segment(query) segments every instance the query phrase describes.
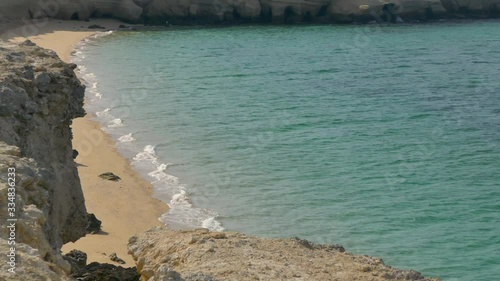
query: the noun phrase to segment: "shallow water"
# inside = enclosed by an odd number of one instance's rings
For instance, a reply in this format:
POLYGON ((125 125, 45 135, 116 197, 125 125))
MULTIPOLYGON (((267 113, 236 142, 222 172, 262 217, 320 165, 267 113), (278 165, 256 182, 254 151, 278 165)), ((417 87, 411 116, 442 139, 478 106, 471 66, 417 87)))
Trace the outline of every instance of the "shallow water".
POLYGON ((351 252, 380 256, 391 266, 414 269, 451 281, 492 281, 500 274, 500 95, 500 22, 470 22, 466 23, 389 26, 321 26, 239 27, 117 33, 88 42, 80 48, 75 59, 89 85, 87 96, 88 111, 96 112, 107 131, 119 140, 118 146, 136 168, 152 180, 157 190, 156 196, 168 202, 173 209, 161 219, 173 226, 199 226, 240 231, 251 234, 274 237, 299 236, 313 241, 343 244, 351 252))

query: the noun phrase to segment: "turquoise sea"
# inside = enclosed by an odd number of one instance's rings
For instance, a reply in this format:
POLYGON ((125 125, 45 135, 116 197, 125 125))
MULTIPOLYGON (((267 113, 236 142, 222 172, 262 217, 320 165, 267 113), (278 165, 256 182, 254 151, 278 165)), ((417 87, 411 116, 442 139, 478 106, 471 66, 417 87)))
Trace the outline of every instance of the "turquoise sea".
POLYGON ((266 237, 300 237, 316 242, 341 244, 350 252, 381 257, 391 266, 414 269, 447 281, 495 281, 500 275, 500 21, 462 22, 387 26, 372 25, 318 26, 244 26, 217 28, 181 28, 156 31, 118 32, 83 42, 73 57, 87 83, 87 110, 96 114, 104 129, 117 139, 118 148, 142 174, 153 182, 157 197, 168 203, 172 209, 160 219, 172 227, 208 227, 215 230, 233 230, 266 237))

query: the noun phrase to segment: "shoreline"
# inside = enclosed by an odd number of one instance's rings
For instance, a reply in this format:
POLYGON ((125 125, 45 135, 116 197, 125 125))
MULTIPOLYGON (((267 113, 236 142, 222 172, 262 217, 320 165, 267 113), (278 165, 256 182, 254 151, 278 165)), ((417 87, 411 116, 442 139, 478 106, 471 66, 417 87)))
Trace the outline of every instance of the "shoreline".
MULTIPOLYGON (((2 111, 4 117, 1 146, 2 163, 15 168, 9 177, 19 177, 19 196, 17 202, 21 208, 19 216, 23 231, 10 231, 18 235, 19 249, 6 247, 13 235, 0 237, 2 253, 14 253, 12 261, 2 265, 1 280, 67 280, 71 278, 100 280, 104 278, 119 280, 239 280, 243 281, 258 280, 364 280, 369 281, 400 280, 439 281, 434 278, 426 278, 414 270, 401 270, 385 265, 381 259, 347 252, 342 246, 333 244, 318 244, 299 238, 261 238, 234 232, 214 232, 204 229, 178 231, 158 226, 143 232, 140 227, 154 220, 152 216, 151 198, 146 183, 133 172, 125 159, 118 157, 111 140, 95 122, 82 130, 75 129, 75 144, 87 143, 87 150, 82 149, 76 165, 72 155, 72 132, 70 126, 74 118, 86 115, 83 109, 84 88, 72 70, 76 66, 63 63, 54 51, 43 49, 28 42, 18 45, 1 40, 2 55, 7 63, 2 64, 2 86, 5 90, 8 104, 15 105, 12 111, 2 111), (77 242, 85 241, 93 247, 88 259, 82 260, 83 253, 61 256, 60 250, 66 242, 78 239, 85 235, 87 209, 84 204, 84 196, 93 200, 88 206, 90 211, 94 203, 116 221, 103 219, 106 232, 88 237, 97 239, 98 245, 84 238, 77 242), (111 264, 102 252, 111 250, 129 262, 128 255, 121 256, 121 243, 115 245, 108 242, 120 242, 128 230, 142 232, 127 239, 127 251, 136 263, 135 267, 125 268, 111 264), (121 182, 110 182, 95 178, 97 174, 88 171, 109 170, 111 167, 123 172, 121 182), (90 161, 96 151, 116 156, 116 162, 109 163, 107 154, 99 154, 90 161), (34 110, 24 105, 29 102, 42 105, 34 110), (48 103, 42 99, 44 94, 54 98, 48 103), (79 177, 77 168, 89 173, 79 177), (22 139, 12 141, 10 135, 18 136, 22 139), (100 259, 104 260, 105 264, 91 262, 100 259), (28 96, 25 102, 18 97, 28 96), (91 189, 97 193, 92 198, 91 189), (41 118, 29 118, 35 114, 41 118), (137 184, 130 188, 127 183, 137 184), (50 79, 43 80, 47 74, 50 79)), ((53 30, 49 38, 40 32, 35 39, 44 44, 59 33, 53 30)), ((5 198, 7 181, 0 177, 5 198)))
MULTIPOLYGON (((74 119, 71 126, 73 131, 73 148, 79 151, 79 156, 75 159, 84 195, 87 212, 95 214, 98 219, 102 221, 102 227, 100 232, 92 235, 88 234, 75 242, 65 244, 62 249, 63 254, 75 249, 85 252, 88 257, 88 262, 113 263, 109 258, 110 253, 115 253, 126 262, 123 266, 135 266, 132 256, 128 255, 127 244, 130 237, 143 232, 152 227, 163 225, 158 218, 169 209, 165 203, 152 197, 153 193, 152 184, 142 177, 138 172, 133 169, 128 160, 117 151, 114 139, 101 129, 101 125, 95 120, 90 112, 85 117, 74 119), (112 172, 122 179, 117 182, 103 180, 97 176, 106 172, 112 172)), ((83 26, 94 24, 116 28, 123 22, 110 19, 96 19, 89 22, 54 20, 50 19, 40 24, 20 26, 12 23, 0 27, 0 38, 6 40, 19 43, 27 39, 41 47, 55 51, 63 61, 70 63, 71 55, 78 43, 88 37, 96 34, 101 30, 91 30, 83 26)))

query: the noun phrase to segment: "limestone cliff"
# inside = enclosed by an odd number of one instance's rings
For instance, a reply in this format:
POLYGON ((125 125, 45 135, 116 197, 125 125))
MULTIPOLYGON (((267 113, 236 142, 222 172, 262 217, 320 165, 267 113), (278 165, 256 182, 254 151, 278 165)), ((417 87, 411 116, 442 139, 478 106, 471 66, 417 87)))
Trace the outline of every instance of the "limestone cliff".
POLYGON ((0 21, 5 20, 24 19, 48 17, 67 19, 83 20, 92 17, 111 17, 130 22, 141 22, 157 24, 171 23, 176 24, 253 22, 264 23, 327 22, 332 23, 382 21, 396 21, 398 17, 404 20, 425 20, 452 17, 500 17, 500 0, 49 0, 45 1, 33 0, 1 0, 0 5, 0 21))
POLYGON ((398 270, 385 265, 380 259, 346 253, 341 246, 333 245, 320 245, 296 238, 288 239, 270 239, 253 237, 238 233, 230 232, 210 232, 204 229, 185 231, 174 231, 166 228, 156 227, 138 236, 132 237, 129 242, 129 252, 137 262, 137 268, 142 275, 144 280, 152 281, 169 280, 177 281, 200 280, 236 280, 240 281, 261 280, 276 280, 297 281, 301 280, 316 281, 348 281, 357 280, 361 281, 404 280, 432 281, 437 279, 426 278, 416 271, 408 270, 398 270))
POLYGON ((127 21, 136 22, 139 20, 142 13, 142 8, 136 4, 133 0, 49 0, 45 1, 35 0, 2 0, 0 3, 0 20, 6 20, 27 19, 48 17, 69 20, 69 19, 80 20, 87 19, 91 17, 111 17, 127 21))
POLYGON ((317 0, 182 0, 152 0, 149 4, 145 5, 142 17, 145 21, 157 23, 213 22, 251 22, 276 23, 319 22, 328 22, 339 23, 346 22, 391 21, 389 17, 398 15, 410 20, 423 20, 440 18, 446 16, 446 11, 439 0, 317 0))
MULTIPOLYGON (((72 156, 72 133, 70 127, 73 118, 85 115, 83 108, 84 88, 73 72, 74 65, 69 65, 61 61, 54 52, 42 49, 29 42, 21 45, 0 42, 0 216, 1 220, 0 243, 1 253, 9 253, 6 239, 12 237, 12 232, 5 227, 8 218, 17 218, 15 225, 15 233, 16 263, 16 275, 8 275, 5 280, 60 280, 70 269, 68 263, 62 259, 59 251, 63 243, 76 240, 84 235, 87 221, 83 195, 75 163, 72 156), (12 190, 8 191, 9 182, 15 182, 15 200, 9 200, 12 190), (7 210, 11 202, 15 203, 15 211, 7 210)), ((2 261, 0 265, 2 274, 7 274, 9 265, 2 261)))

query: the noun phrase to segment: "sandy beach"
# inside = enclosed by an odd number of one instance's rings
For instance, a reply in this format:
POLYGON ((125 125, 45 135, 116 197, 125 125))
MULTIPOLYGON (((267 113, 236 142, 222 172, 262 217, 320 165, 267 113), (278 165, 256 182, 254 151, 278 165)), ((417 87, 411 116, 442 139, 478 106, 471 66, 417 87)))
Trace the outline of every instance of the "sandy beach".
MULTIPOLYGON (((130 237, 162 223, 157 218, 169 208, 158 200, 152 198, 152 185, 132 169, 128 160, 121 156, 116 150, 114 141, 102 130, 97 122, 93 120, 89 112, 86 117, 74 120, 72 127, 74 136, 73 147, 81 152, 76 161, 86 202, 87 212, 95 214, 98 219, 102 221, 102 230, 99 234, 85 236, 74 243, 68 243, 62 248, 63 253, 76 249, 86 252, 88 256, 88 262, 114 263, 107 256, 114 252, 126 262, 125 266, 135 266, 133 259, 127 253, 127 244, 130 237), (106 172, 111 172, 119 176, 121 180, 117 182, 103 180, 97 176, 106 172)), ((25 26, 22 22, 13 22, 0 25, 0 38, 17 42, 21 42, 28 39, 42 47, 54 50, 62 60, 69 62, 73 50, 78 42, 100 31, 86 29, 91 24, 98 24, 115 30, 122 22, 109 19, 97 19, 90 22, 75 21, 47 20, 25 26)))

